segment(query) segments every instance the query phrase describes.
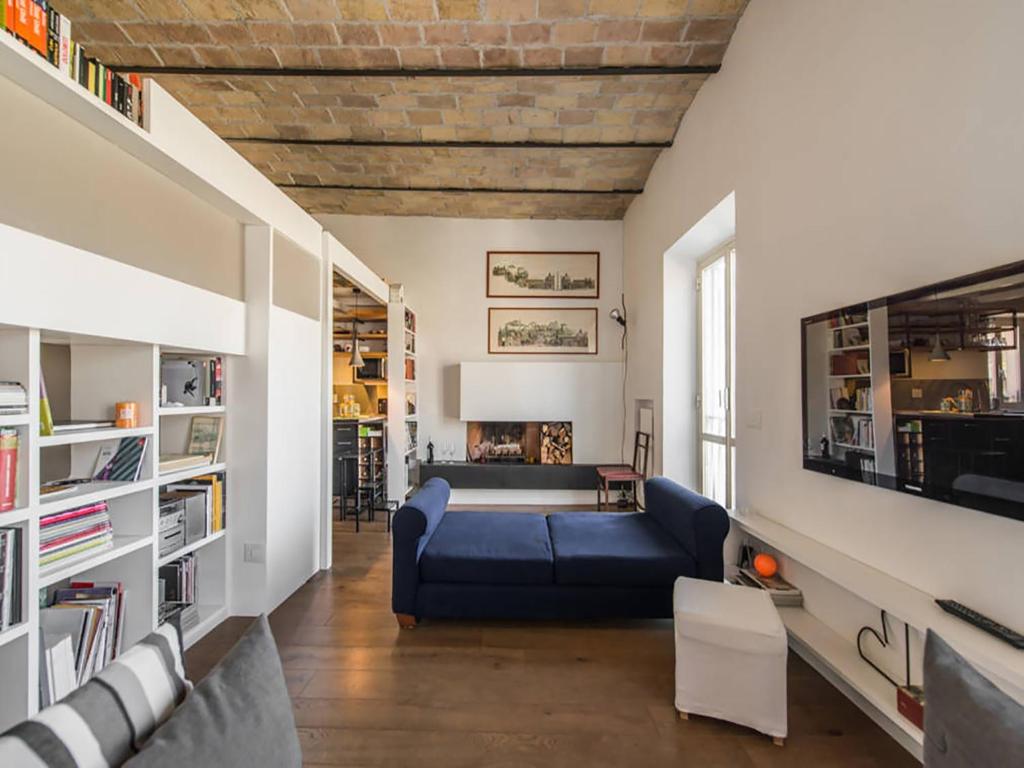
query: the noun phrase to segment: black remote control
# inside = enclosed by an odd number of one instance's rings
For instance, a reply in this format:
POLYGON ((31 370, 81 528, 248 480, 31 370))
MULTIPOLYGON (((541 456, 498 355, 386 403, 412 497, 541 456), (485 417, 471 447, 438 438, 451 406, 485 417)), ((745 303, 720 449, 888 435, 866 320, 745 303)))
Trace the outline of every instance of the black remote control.
POLYGON ((1017 632, 971 609, 956 601, 943 599, 936 599, 936 603, 946 612, 963 620, 992 635, 1018 649, 1024 650, 1024 635, 1017 632))

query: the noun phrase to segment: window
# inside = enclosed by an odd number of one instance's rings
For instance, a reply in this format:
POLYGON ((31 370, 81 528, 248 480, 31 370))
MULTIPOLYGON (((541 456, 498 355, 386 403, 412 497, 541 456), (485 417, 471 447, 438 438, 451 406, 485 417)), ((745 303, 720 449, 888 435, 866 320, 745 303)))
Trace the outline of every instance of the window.
POLYGON ((698 265, 698 368, 699 372, 698 411, 702 493, 730 509, 734 503, 735 424, 733 402, 733 376, 735 349, 733 326, 735 247, 730 242, 698 265))

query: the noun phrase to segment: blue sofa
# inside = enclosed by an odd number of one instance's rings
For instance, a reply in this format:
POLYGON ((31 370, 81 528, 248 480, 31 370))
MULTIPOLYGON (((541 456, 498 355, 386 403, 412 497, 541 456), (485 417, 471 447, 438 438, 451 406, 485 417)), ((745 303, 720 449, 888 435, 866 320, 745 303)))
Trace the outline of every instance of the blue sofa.
POLYGON ((672 587, 678 575, 721 581, 724 575, 723 544, 729 529, 728 515, 720 505, 663 477, 645 482, 646 513, 561 512, 548 515, 523 513, 446 511, 451 489, 443 479, 431 478, 395 515, 393 526, 393 610, 401 626, 410 627, 423 618, 586 619, 609 618, 667 618, 672 616, 672 587))

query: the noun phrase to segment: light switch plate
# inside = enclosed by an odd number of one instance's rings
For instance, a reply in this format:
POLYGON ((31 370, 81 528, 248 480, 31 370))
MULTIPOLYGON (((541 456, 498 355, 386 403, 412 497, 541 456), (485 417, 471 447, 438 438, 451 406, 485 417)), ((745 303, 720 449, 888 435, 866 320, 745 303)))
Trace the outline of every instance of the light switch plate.
POLYGON ((247 542, 244 546, 243 558, 245 562, 254 563, 265 563, 265 549, 264 544, 247 542))

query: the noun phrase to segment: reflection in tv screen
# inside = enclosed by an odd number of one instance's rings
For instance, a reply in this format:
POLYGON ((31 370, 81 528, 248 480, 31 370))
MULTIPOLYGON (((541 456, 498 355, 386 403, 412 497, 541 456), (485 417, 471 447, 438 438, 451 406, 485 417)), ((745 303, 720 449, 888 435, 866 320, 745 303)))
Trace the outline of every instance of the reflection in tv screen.
POLYGON ((1024 521, 1024 393, 1021 379, 1024 357, 1020 338, 1024 312, 1024 261, 1007 266, 803 319, 804 468, 1024 521))

